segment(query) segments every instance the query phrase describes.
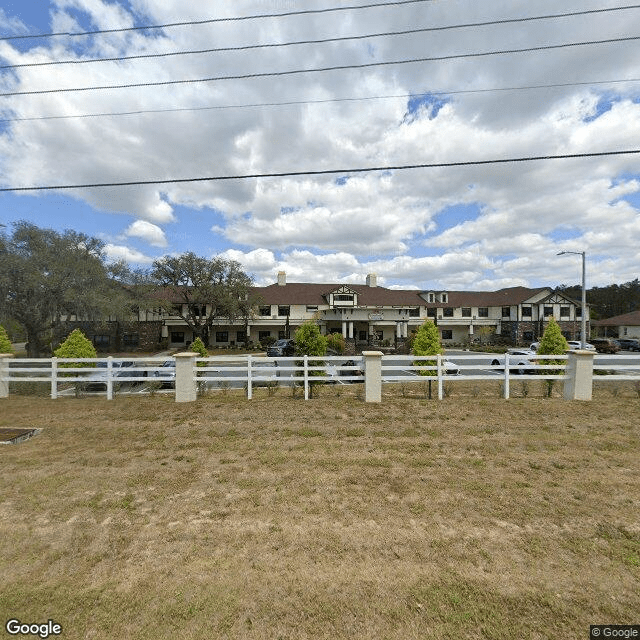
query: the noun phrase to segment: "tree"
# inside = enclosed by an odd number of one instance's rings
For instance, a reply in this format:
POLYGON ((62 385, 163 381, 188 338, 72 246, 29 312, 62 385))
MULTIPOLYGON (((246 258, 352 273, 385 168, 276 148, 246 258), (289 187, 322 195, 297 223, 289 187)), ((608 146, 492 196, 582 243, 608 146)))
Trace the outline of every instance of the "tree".
MULTIPOLYGON (((418 329, 412 342, 412 347, 414 355, 423 356, 436 356, 443 352, 437 327, 432 321, 428 320, 418 329)), ((418 361, 414 364, 421 366, 435 366, 438 360, 434 358, 429 358, 431 359, 418 361)), ((420 375, 434 376, 438 373, 434 370, 420 370, 420 375)))
POLYGON ((4 354, 13 353, 13 348, 10 340, 4 327, 0 325, 0 354, 4 354))
MULTIPOLYGON (((59 358, 96 358, 97 354, 94 345, 86 337, 80 329, 74 329, 61 345, 54 351, 54 355, 59 358)), ((76 368, 95 367, 95 363, 61 363, 59 366, 63 368, 76 367, 76 368)))
MULTIPOLYGON (((318 356, 325 356, 327 349, 327 338, 321 334, 318 325, 309 321, 302 324, 297 330, 294 336, 297 355, 318 356)), ((323 360, 313 360, 308 362, 309 366, 313 367, 322 366, 324 362, 323 360)), ((311 370, 308 375, 316 377, 324 376, 324 372, 319 370, 311 370)), ((314 387, 321 382, 319 381, 310 383, 311 396, 313 396, 314 387)), ((297 365, 300 366, 302 363, 298 361, 297 365)))
MULTIPOLYGON (((537 350, 538 355, 563 355, 569 348, 566 338, 562 335, 560 327, 555 320, 551 318, 544 332, 537 350)), ((547 389, 547 396, 551 397, 555 380, 549 379, 545 381, 547 389)), ((546 365, 552 365, 558 361, 542 359, 539 364, 546 365)), ((561 371, 549 369, 548 372, 552 375, 557 375, 561 371)))
POLYGON ((196 256, 192 251, 179 256, 167 256, 154 262, 151 271, 150 276, 157 285, 165 288, 169 298, 160 304, 180 317, 202 341, 208 347, 211 328, 223 318, 232 324, 239 318, 245 319, 249 317, 248 303, 253 282, 251 277, 244 272, 238 262, 220 257, 209 259, 196 256))
POLYGON ((35 358, 47 350, 46 345, 51 340, 52 330, 60 326, 63 316, 75 315, 90 320, 102 320, 105 316, 123 314, 132 300, 124 287, 127 270, 124 264, 108 265, 104 253, 104 242, 71 230, 60 233, 50 229, 42 229, 28 222, 13 223, 13 234, 0 233, 0 314, 19 322, 26 334, 28 355, 35 358))

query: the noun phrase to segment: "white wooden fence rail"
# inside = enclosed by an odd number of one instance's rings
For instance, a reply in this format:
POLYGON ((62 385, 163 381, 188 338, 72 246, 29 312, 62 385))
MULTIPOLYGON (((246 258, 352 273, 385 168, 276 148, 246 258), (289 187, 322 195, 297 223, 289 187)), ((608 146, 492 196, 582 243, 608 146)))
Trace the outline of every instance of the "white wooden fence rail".
POLYGON ((0 397, 7 397, 13 384, 40 383, 49 385, 51 398, 75 392, 76 387, 105 394, 111 400, 115 391, 122 393, 156 393, 159 386, 169 387, 177 401, 183 401, 181 389, 187 389, 187 401, 195 399, 199 390, 212 389, 244 388, 249 400, 257 386, 300 386, 308 400, 313 383, 348 384, 364 382, 366 401, 379 401, 381 385, 396 383, 406 384, 436 382, 438 399, 444 397, 445 384, 466 381, 502 381, 504 398, 509 399, 511 382, 515 380, 565 380, 565 388, 575 388, 576 376, 588 377, 580 382, 584 395, 579 399, 590 399, 593 378, 605 382, 632 380, 640 383, 640 356, 607 356, 573 352, 560 356, 539 356, 550 364, 519 360, 509 354, 499 355, 469 353, 447 356, 427 357, 392 355, 385 356, 378 352, 365 352, 364 356, 301 356, 272 358, 248 355, 201 358, 194 354, 178 354, 184 366, 175 368, 176 358, 161 357, 68 359, 54 358, 43 359, 0 357, 0 397), (586 358, 586 373, 566 363, 578 357, 586 358), (377 368, 370 366, 372 361, 377 363, 377 368))

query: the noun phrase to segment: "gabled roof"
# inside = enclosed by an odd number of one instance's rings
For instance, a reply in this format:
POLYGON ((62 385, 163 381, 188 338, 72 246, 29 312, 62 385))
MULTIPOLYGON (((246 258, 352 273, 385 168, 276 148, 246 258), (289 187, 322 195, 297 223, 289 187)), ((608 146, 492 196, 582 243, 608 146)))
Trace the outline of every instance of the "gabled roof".
POLYGON ((591 325, 598 326, 640 326, 640 309, 632 312, 609 318, 600 320, 592 321, 591 325))
POLYGON ((546 291, 551 291, 547 288, 532 289, 524 287, 512 287, 498 290, 499 291, 486 291, 482 292, 474 291, 448 291, 448 303, 437 302, 433 303, 427 303, 427 307, 496 307, 518 305, 526 302, 537 295, 546 291))

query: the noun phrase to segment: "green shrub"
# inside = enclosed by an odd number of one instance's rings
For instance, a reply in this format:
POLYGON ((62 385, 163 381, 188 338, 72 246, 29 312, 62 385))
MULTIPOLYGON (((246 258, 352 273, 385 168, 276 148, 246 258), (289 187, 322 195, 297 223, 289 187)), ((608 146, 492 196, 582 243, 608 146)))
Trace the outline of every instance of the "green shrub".
MULTIPOLYGON (((199 357, 204 358, 208 357, 208 352, 202 340, 198 336, 191 344, 189 348, 190 351, 198 354, 199 357)), ((203 367, 206 366, 206 362, 198 362, 197 366, 203 367)))
MULTIPOLYGON (((97 358, 97 353, 95 347, 86 337, 80 329, 75 329, 54 352, 54 355, 59 358, 97 358)), ((78 368, 89 367, 95 367, 97 363, 61 363, 59 367, 74 367, 78 368)))
MULTIPOLYGON (((327 349, 327 338, 321 334, 318 326, 313 322, 306 322, 296 330, 294 338, 296 345, 296 355, 319 356, 325 356, 327 349)), ((324 362, 323 360, 309 360, 309 366, 322 366, 324 362)), ((324 371, 313 370, 308 374, 315 377, 324 376, 324 371)), ((312 398, 314 393, 314 386, 320 384, 320 381, 310 382, 310 391, 312 398)), ((297 361, 295 366, 300 366, 304 363, 297 361)))
POLYGON ((2 325, 0 325, 0 354, 13 353, 13 348, 10 340, 8 336, 6 331, 2 325))
MULTIPOLYGON (((443 352, 437 327, 432 321, 428 320, 417 330, 412 342, 413 354, 419 356, 436 356, 443 352)), ((434 366, 438 363, 436 358, 431 358, 423 360, 415 361, 414 366, 434 366)), ((420 370, 419 374, 425 376, 436 376, 438 371, 434 370, 420 370)))
POLYGON ((331 333, 326 339, 328 348, 333 350, 339 354, 343 354, 346 347, 345 340, 342 334, 337 332, 335 333, 331 333))
MULTIPOLYGON (((540 344, 537 351, 538 355, 563 355, 569 348, 568 344, 565 338, 562 334, 559 326, 555 320, 551 318, 540 341, 540 344)), ((555 380, 545 380, 547 398, 552 396, 555 380)), ((544 365, 551 365, 556 363, 556 360, 542 360, 538 361, 544 365)), ((551 375, 558 375, 562 370, 545 370, 551 375)))

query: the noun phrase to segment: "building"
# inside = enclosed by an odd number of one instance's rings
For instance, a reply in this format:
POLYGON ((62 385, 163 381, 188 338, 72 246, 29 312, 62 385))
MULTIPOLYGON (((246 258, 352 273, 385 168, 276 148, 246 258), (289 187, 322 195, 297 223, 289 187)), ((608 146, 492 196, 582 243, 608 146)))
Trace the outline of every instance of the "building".
MULTIPOLYGON (((402 346, 411 333, 428 319, 437 324, 444 345, 461 345, 474 341, 528 344, 540 338, 550 318, 555 318, 567 339, 579 339, 581 322, 581 304, 549 288, 512 287, 490 292, 480 292, 392 289, 378 286, 376 274, 368 274, 365 284, 346 284, 288 283, 285 272, 280 272, 274 284, 252 289, 259 301, 250 320, 230 324, 226 318, 216 318, 209 336, 211 346, 225 347, 293 336, 298 326, 308 321, 317 322, 323 334, 342 333, 350 350, 368 346, 402 346)), ((159 310, 140 310, 137 318, 125 323, 110 320, 92 328, 89 323, 77 323, 94 342, 97 347, 107 350, 170 348, 185 348, 194 340, 194 334, 177 312, 187 313, 187 305, 176 304, 173 313, 159 310)), ((215 311, 203 300, 196 313, 209 315, 215 311)))
POLYGON ((631 338, 640 339, 640 309, 636 311, 602 320, 593 321, 592 325, 597 336, 617 338, 631 338))

